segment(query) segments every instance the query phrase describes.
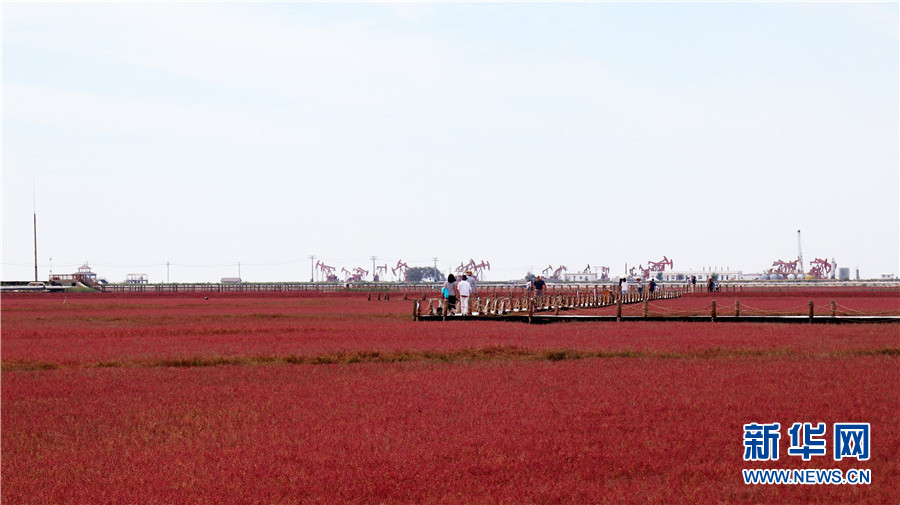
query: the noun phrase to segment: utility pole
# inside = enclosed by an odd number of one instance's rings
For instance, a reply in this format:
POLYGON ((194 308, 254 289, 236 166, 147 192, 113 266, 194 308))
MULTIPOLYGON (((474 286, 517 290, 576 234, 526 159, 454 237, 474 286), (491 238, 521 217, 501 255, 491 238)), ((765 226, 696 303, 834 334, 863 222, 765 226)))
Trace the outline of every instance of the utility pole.
POLYGON ((35 258, 34 267, 34 280, 38 282, 38 275, 37 244, 36 221, 36 211, 34 214, 34 254, 35 258))
POLYGON ((169 277, 170 271, 170 262, 168 261, 166 262, 167 272, 167 279, 166 284, 170 283, 170 275, 169 277))
POLYGON ((374 283, 377 274, 376 273, 376 266, 375 261, 377 260, 377 256, 372 255, 370 259, 372 260, 373 264, 372 274, 373 276, 373 281, 374 283))
POLYGON ((801 230, 797 229, 798 241, 798 257, 800 272, 801 275, 804 274, 804 268, 802 251, 801 240, 801 230))
POLYGON ((241 279, 241 264, 239 261, 237 265, 238 267, 238 278, 241 279))
POLYGON ((314 282, 314 266, 313 262, 316 258, 316 256, 315 255, 311 255, 307 258, 311 260, 311 276, 310 283, 314 282))
POLYGON ((37 282, 38 280, 38 260, 37 243, 36 220, 36 191, 34 181, 33 182, 33 214, 34 236, 34 281, 37 282))

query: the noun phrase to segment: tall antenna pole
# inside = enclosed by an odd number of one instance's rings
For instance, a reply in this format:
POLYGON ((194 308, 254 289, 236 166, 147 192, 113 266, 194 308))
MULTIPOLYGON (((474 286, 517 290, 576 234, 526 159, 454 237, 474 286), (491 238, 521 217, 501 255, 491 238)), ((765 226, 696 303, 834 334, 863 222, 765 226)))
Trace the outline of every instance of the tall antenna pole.
POLYGON ((314 266, 313 262, 316 258, 316 256, 315 255, 311 255, 307 258, 311 260, 311 276, 310 283, 314 282, 314 266))
POLYGON ((36 222, 36 211, 34 214, 34 252, 35 256, 34 273, 34 280, 38 282, 38 272, 37 249, 37 245, 36 222))
POLYGON ((36 220, 36 193, 35 184, 33 180, 33 216, 34 238, 34 281, 37 282, 38 280, 38 260, 37 243, 36 220))
POLYGON ((377 260, 377 256, 372 255, 370 259, 372 260, 373 264, 372 274, 373 276, 373 281, 374 281, 377 274, 376 273, 376 266, 375 261, 377 260))
POLYGON ((801 240, 801 230, 797 229, 798 239, 798 259, 800 271, 802 275, 804 272, 804 268, 802 251, 801 240))

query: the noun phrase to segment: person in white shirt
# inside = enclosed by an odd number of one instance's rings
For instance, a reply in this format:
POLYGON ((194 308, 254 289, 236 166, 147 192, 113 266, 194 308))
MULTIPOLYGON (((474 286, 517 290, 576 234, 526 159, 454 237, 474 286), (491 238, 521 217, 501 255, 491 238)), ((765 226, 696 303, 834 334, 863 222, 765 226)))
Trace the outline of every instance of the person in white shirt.
POLYGON ((457 285, 457 289, 459 293, 460 307, 460 313, 464 315, 469 314, 469 302, 472 292, 471 284, 467 280, 467 276, 462 274, 461 281, 457 285))

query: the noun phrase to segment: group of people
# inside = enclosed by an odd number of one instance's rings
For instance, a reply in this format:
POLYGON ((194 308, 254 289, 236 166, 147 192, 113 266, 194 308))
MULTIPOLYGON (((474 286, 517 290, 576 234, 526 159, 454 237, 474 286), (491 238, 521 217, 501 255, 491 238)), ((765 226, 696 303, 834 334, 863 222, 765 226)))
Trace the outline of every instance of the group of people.
MULTIPOLYGON (((707 280, 707 288, 708 292, 719 292, 719 285, 716 279, 711 276, 707 280)), ((692 275, 691 277, 687 279, 688 282, 693 289, 695 289, 697 284, 697 279, 696 275, 692 275)))
POLYGON ((534 294, 535 297, 539 299, 543 296, 543 291, 546 285, 545 281, 543 280, 541 276, 537 276, 527 284, 526 289, 529 295, 534 294))
MULTIPOLYGON (((443 298, 447 300, 447 314, 456 313, 468 315, 470 299, 477 293, 477 280, 470 269, 458 278, 452 273, 448 275, 447 280, 443 285, 441 290, 443 298), (457 312, 457 304, 459 304, 459 309, 457 312)), ((536 276, 533 280, 527 283, 526 290, 530 296, 541 299, 546 283, 541 276, 536 276)), ((630 290, 630 286, 627 278, 623 277, 619 279, 619 293, 626 293, 630 290)), ((655 292, 657 288, 656 280, 651 278, 648 283, 648 292, 655 292)), ((718 290, 718 285, 711 277, 708 282, 709 291, 718 290)), ((643 280, 637 279, 637 293, 643 293, 643 280)), ((690 280, 695 284, 696 276, 690 280)), ((609 297, 611 293, 607 291, 605 296, 609 297)))
MULTIPOLYGON (((630 287, 628 280, 626 277, 619 278, 620 290, 621 293, 626 293, 629 291, 630 287)), ((648 288, 649 292, 655 292, 657 288, 656 278, 651 278, 648 284, 648 288)), ((643 289, 643 283, 642 279, 638 279, 636 284, 638 293, 642 293, 643 289)))
POLYGON ((470 299, 477 293, 477 280, 470 270, 463 273, 458 280, 451 272, 448 277, 442 288, 442 295, 447 301, 447 311, 448 315, 456 310, 457 301, 460 304, 459 313, 464 314, 469 313, 469 305, 470 299))
MULTIPOLYGON (((470 300, 477 292, 477 280, 471 270, 467 271, 458 278, 452 273, 448 275, 447 280, 443 285, 441 290, 443 298, 447 299, 447 311, 448 315, 454 312, 461 314, 468 314, 470 300), (456 311, 458 303, 460 309, 456 311)), ((542 298, 546 283, 541 276, 538 276, 527 284, 526 289, 529 295, 534 297, 539 300, 542 298)))
MULTIPOLYGON (((656 281, 654 278, 650 278, 648 285, 649 292, 656 292, 656 281)), ((642 279, 637 279, 637 289, 638 293, 642 293, 643 287, 642 279)))

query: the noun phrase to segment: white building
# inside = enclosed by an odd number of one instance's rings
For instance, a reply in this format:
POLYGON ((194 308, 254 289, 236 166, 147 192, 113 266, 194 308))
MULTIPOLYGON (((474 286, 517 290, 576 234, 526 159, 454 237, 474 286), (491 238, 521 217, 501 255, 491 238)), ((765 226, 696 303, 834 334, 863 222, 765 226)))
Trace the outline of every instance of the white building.
POLYGON ((568 282, 599 282, 598 274, 591 272, 562 272, 560 280, 568 282))
MULTIPOLYGON (((662 272, 662 281, 671 282, 685 282, 695 276, 698 282, 704 282, 710 278, 710 276, 716 275, 719 281, 752 280, 745 277, 742 271, 738 270, 717 270, 713 269, 709 270, 704 269, 700 271, 666 271, 662 272)), ((660 272, 651 272, 651 277, 655 277, 660 272)), ((748 277, 753 274, 748 274, 748 277)))

